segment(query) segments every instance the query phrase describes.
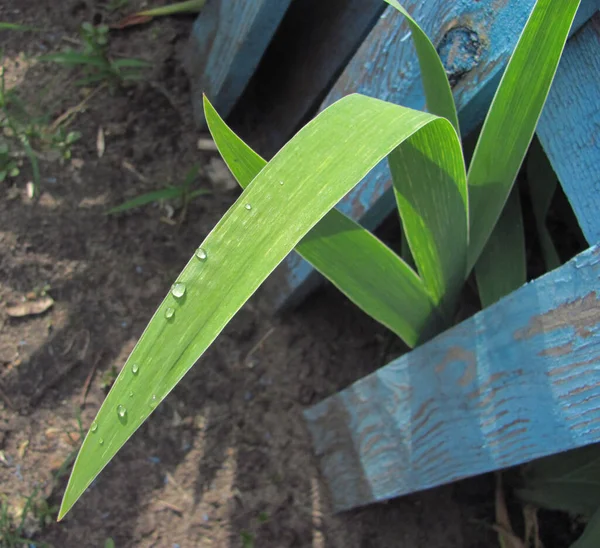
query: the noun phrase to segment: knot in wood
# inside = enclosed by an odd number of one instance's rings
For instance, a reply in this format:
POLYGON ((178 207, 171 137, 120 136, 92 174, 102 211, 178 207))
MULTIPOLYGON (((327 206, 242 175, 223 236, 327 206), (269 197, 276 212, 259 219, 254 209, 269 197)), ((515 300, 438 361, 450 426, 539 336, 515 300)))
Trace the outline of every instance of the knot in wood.
POLYGON ((477 66, 480 60, 482 48, 482 43, 477 32, 465 26, 459 26, 451 29, 445 34, 438 45, 437 50, 447 73, 452 88, 470 71, 477 66))

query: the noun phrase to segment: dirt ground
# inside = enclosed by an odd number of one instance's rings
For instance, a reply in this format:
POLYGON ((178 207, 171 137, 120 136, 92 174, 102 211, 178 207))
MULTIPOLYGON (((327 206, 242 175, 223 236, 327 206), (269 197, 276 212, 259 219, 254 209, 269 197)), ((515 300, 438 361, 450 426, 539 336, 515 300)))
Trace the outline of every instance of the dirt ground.
MULTIPOLYGON (((213 192, 192 202, 182 224, 164 221, 170 211, 150 205, 119 216, 105 216, 106 209, 136 195, 164 186, 164 181, 180 181, 195 161, 206 167, 212 156, 197 149, 198 130, 193 126, 187 78, 181 64, 193 18, 170 18, 112 36, 111 50, 153 61, 149 80, 124 91, 98 93, 70 125, 83 134, 73 148, 73 159, 64 163, 42 160, 40 198, 30 200, 25 187, 32 174, 25 163, 20 177, 0 185, 0 492, 11 507, 19 508, 37 486, 53 505, 59 504, 67 477, 54 478, 78 443, 77 415, 87 428, 105 396, 103 382, 113 367, 120 368, 172 281, 238 193, 205 177, 199 184, 213 192), (7 314, 9 306, 38 299, 45 291, 55 302, 46 313, 14 319, 7 314), (105 153, 100 159, 97 152, 98 127, 105 131, 105 153)), ((497 546, 492 529, 494 478, 477 478, 340 515, 330 513, 326 486, 321 482, 301 414, 302 410, 386 363, 390 336, 327 286, 293 312, 277 318, 263 311, 260 293, 248 304, 171 395, 109 465, 62 523, 49 519, 43 528, 31 518, 26 526, 34 541, 60 547, 102 547, 109 536, 118 547, 179 547, 470 548, 497 546)), ((39 55, 65 47, 83 21, 106 22, 107 10, 94 1, 0 0, 0 20, 42 27, 42 33, 1 33, 4 61, 21 94, 32 101, 44 92, 43 104, 52 120, 82 100, 80 88, 64 83, 65 70, 24 60, 23 55, 39 55)))

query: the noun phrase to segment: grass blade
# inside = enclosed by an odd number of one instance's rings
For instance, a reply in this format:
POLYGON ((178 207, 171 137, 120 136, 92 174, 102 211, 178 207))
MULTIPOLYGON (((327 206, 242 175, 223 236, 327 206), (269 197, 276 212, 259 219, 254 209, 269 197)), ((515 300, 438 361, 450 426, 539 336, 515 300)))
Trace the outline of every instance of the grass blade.
POLYGON ((96 56, 92 56, 88 54, 71 51, 44 55, 38 58, 39 61, 48 62, 53 62, 69 66, 94 66, 100 68, 106 68, 107 64, 106 61, 96 56))
POLYGON ((485 121, 468 173, 469 193, 471 216, 470 220, 469 271, 473 267, 482 251, 504 206, 530 143, 557 68, 559 60, 580 0, 538 0, 535 5, 500 83, 485 121))
POLYGON ((558 179, 539 141, 535 139, 531 146, 527 162, 527 178, 530 191, 533 211, 540 244, 546 267, 549 271, 559 267, 561 263, 558 253, 546 224, 546 220, 553 197, 558 185, 558 179))
POLYGON ((482 307, 486 308, 526 283, 527 278, 526 269, 526 262, 525 239, 519 189, 515 186, 512 191, 499 219, 475 267, 476 279, 482 307))
POLYGON ((139 207, 144 205, 162 200, 177 198, 183 196, 183 189, 178 187, 169 187, 150 192, 136 197, 110 209, 106 213, 107 215, 111 215, 139 207))
POLYGON ((427 108, 431 113, 449 120, 460 136, 459 123, 455 104, 451 88, 444 67, 435 47, 425 33, 402 5, 396 0, 384 0, 391 6, 400 12, 406 19, 411 31, 412 39, 417 53, 426 100, 427 108))
MULTIPOLYGON (((414 347, 426 328, 432 329, 440 321, 435 316, 432 302, 422 282, 410 267, 372 234, 337 210, 332 208, 298 244, 295 250, 360 308, 365 312, 395 333, 409 346, 414 347)), ((242 188, 246 188, 267 163, 249 147, 229 128, 207 100, 205 106, 207 124, 223 159, 242 188)))
POLYGON ((297 133, 260 172, 202 243, 202 252, 192 258, 177 280, 185 286, 185 292, 169 293, 158 309, 135 347, 98 413, 93 431, 88 432, 74 466, 59 513, 61 519, 98 474, 193 365, 262 282, 313 227, 374 167, 401 143, 415 133, 447 128, 442 146, 457 140, 456 132, 448 120, 360 95, 349 95, 326 109, 297 133))
POLYGON ((39 32, 42 30, 37 28, 26 25, 12 23, 4 22, 0 22, 0 30, 7 30, 25 32, 33 31, 35 32, 39 32))
POLYGON ((186 0, 188 1, 179 2, 167 5, 149 9, 138 12, 138 15, 149 16, 149 17, 164 16, 186 13, 197 13, 202 10, 207 0, 186 0))

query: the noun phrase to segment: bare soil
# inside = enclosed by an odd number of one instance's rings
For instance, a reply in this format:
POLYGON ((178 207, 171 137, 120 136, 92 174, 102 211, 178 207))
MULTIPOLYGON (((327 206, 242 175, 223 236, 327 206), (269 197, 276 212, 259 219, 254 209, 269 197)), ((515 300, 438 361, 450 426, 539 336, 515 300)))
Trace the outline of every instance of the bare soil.
MULTIPOLYGON (((40 198, 30 199, 25 188, 32 175, 25 163, 19 177, 0 186, 0 492, 12 508, 19 508, 37 486, 53 506, 59 503, 68 476, 54 477, 78 443, 77 415, 87 429, 105 395, 103 380, 113 367, 120 368, 168 288, 200 242, 238 194, 205 178, 200 184, 213 192, 192 202, 182 223, 161 206, 147 206, 119 216, 105 216, 106 209, 134 196, 182 179, 195 161, 206 167, 212 155, 197 150, 187 79, 181 63, 193 18, 167 18, 111 36, 111 51, 153 61, 148 80, 124 91, 100 91, 70 125, 82 133, 69 162, 41 160, 42 184, 40 198), (46 313, 12 319, 7 312, 9 306, 38 299, 45 289, 55 303, 46 313), (105 155, 97 157, 98 128, 105 132, 105 155)), ((26 530, 36 542, 61 547, 102 547, 109 536, 120 547, 217 547, 472 548, 494 546, 498 541, 492 529, 494 478, 482 477, 336 516, 329 510, 327 488, 321 481, 300 412, 388 361, 390 336, 327 285, 295 311, 278 318, 264 312, 260 294, 247 305, 172 394, 109 465, 63 522, 48 521, 43 527, 29 519, 26 530)), ((0 0, 0 20, 41 27, 43 33, 2 33, 0 40, 9 79, 27 101, 40 103, 52 120, 84 99, 66 70, 26 59, 68 46, 83 21, 98 22, 118 18, 93 0, 0 0)))

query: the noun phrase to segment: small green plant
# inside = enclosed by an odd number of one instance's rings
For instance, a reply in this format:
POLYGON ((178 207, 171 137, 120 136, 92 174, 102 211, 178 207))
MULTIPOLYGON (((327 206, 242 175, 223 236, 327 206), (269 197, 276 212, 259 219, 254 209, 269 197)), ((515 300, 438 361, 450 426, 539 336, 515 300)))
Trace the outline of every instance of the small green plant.
POLYGON ((17 161, 11 153, 8 144, 4 143, 0 143, 0 182, 2 182, 8 177, 15 177, 19 175, 20 171, 17 161))
POLYGON ((80 139, 81 135, 78 131, 69 131, 62 125, 55 126, 48 124, 47 116, 36 116, 30 113, 29 109, 20 98, 16 91, 6 89, 4 71, 0 66, 0 181, 16 177, 22 172, 20 168, 23 158, 27 158, 31 166, 35 191, 39 190, 40 180, 40 172, 38 156, 42 153, 48 151, 55 151, 61 161, 70 159, 72 154, 72 145, 80 139))
POLYGON ((59 508, 49 505, 47 500, 39 496, 39 489, 36 488, 31 495, 26 498, 22 508, 17 508, 10 505, 8 501, 3 497, 0 501, 0 546, 3 548, 21 548, 23 545, 42 548, 48 546, 46 543, 38 543, 27 537, 31 536, 30 528, 40 529, 50 524, 59 508))
POLYGON ((62 518, 100 471, 213 342, 223 328, 293 248, 365 312, 392 331, 412 348, 454 323, 459 295, 469 274, 474 270, 484 307, 525 282, 523 231, 505 228, 520 215, 518 195, 511 191, 528 149, 580 1, 538 0, 514 51, 493 100, 467 170, 464 159, 455 104, 444 68, 433 44, 406 11, 394 0, 386 0, 406 17, 418 56, 429 114, 357 94, 338 100, 308 124, 268 163, 233 133, 205 98, 205 118, 221 155, 244 191, 195 252, 143 333, 96 417, 94 432, 89 431, 75 464, 59 513, 62 518), (337 203, 385 157, 390 167, 395 197, 415 269, 364 228, 334 208, 337 203), (126 420, 120 420, 116 411, 127 404, 126 420), (108 440, 98 452, 98 439, 108 440))
POLYGON ((143 71, 152 65, 144 60, 133 58, 112 58, 109 53, 109 27, 105 25, 95 26, 87 22, 81 26, 80 34, 83 45, 81 51, 68 50, 64 52, 45 55, 40 57, 39 61, 53 62, 69 67, 82 69, 84 76, 76 81, 75 85, 86 86, 97 84, 106 84, 113 90, 129 82, 142 80, 144 74, 143 71))
POLYGON ((147 204, 171 200, 177 201, 181 207, 181 219, 183 219, 187 210, 189 203, 196 197, 210 193, 210 190, 202 189, 191 190, 193 183, 197 180, 199 171, 198 166, 195 165, 189 170, 181 184, 176 186, 168 186, 158 190, 143 194, 112 208, 107 211, 108 215, 124 212, 147 204))

